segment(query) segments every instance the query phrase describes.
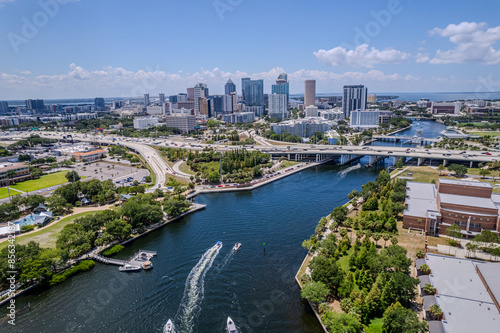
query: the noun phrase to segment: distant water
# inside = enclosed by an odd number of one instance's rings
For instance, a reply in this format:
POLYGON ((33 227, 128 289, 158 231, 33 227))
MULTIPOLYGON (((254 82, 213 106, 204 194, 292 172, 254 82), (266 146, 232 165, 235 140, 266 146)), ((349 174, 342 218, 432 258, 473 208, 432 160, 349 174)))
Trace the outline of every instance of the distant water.
MULTIPOLYGON (((438 102, 441 101, 474 100, 476 99, 491 100, 500 100, 500 92, 437 92, 439 93, 433 92, 405 93, 400 93, 393 92, 389 93, 374 93, 378 96, 397 96, 396 100, 411 101, 417 101, 423 98, 438 102)), ((341 96, 341 93, 333 93, 329 94, 317 94, 317 97, 336 96, 341 96)), ((296 94, 294 95, 289 95, 292 97, 303 97, 303 94, 296 94)))

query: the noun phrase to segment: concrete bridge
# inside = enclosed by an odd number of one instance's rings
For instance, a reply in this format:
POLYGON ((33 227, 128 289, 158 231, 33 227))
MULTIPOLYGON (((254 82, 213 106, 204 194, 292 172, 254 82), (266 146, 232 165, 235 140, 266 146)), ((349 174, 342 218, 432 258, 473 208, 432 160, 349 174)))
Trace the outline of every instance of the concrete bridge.
POLYGON ((407 136, 387 135, 373 135, 372 138, 377 140, 384 141, 395 141, 393 142, 402 141, 407 141, 413 143, 420 144, 424 143, 425 144, 430 144, 435 143, 440 141, 440 139, 436 139, 426 138, 418 136, 407 136))

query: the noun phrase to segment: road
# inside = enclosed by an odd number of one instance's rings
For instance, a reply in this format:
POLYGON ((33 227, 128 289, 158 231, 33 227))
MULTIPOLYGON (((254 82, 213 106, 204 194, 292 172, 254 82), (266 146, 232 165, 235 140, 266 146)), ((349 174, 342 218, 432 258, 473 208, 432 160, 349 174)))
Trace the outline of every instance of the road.
MULTIPOLYGON (((147 138, 136 139, 125 137, 116 137, 101 135, 91 135, 72 132, 44 132, 40 131, 35 133, 48 138, 62 139, 62 137, 71 134, 74 140, 122 145, 133 150, 141 155, 151 167, 156 176, 156 181, 153 189, 158 188, 165 189, 166 173, 189 179, 191 175, 181 172, 177 164, 172 169, 152 146, 167 146, 173 148, 185 148, 191 150, 202 150, 208 147, 223 151, 228 151, 238 148, 252 150, 257 150, 276 155, 300 154, 333 156, 338 155, 393 156, 397 158, 438 159, 445 163, 449 161, 472 162, 491 162, 495 160, 500 160, 500 153, 495 151, 488 152, 476 151, 463 151, 440 149, 433 149, 379 146, 347 146, 325 145, 295 144, 291 143, 287 146, 272 146, 262 138, 258 138, 259 143, 265 143, 265 145, 256 145, 251 147, 224 145, 214 145, 204 144, 198 141, 186 142, 184 138, 153 139, 147 138)), ((21 132, 11 133, 3 132, 0 137, 11 138, 24 138, 30 136, 34 132, 21 132)))

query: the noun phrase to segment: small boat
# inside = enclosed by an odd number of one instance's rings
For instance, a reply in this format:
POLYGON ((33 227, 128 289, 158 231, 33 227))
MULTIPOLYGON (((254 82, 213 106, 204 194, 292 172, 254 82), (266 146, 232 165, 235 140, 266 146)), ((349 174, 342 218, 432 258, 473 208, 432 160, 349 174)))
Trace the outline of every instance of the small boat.
POLYGON ((236 243, 233 248, 234 251, 236 251, 240 249, 241 245, 241 243, 236 243))
POLYGON ((229 316, 227 319, 227 327, 228 333, 237 333, 236 327, 233 321, 229 316))
POLYGON ((131 265, 127 264, 126 265, 119 267, 119 271, 126 272, 138 271, 142 269, 141 267, 131 265))
POLYGON ((147 270, 152 268, 153 266, 152 262, 148 260, 144 262, 142 266, 144 270, 147 270))
POLYGON ((219 240, 216 244, 216 245, 218 248, 218 249, 222 248, 222 242, 220 241, 219 240))
POLYGON ((164 333, 172 333, 174 332, 173 328, 173 324, 171 320, 169 319, 166 324, 164 328, 164 333))

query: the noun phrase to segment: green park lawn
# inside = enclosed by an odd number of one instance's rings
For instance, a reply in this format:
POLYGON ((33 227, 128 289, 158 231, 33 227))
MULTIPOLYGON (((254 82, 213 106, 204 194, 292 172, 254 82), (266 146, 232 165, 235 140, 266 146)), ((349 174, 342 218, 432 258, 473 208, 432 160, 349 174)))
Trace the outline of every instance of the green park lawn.
POLYGON ((29 180, 22 182, 16 184, 11 187, 24 192, 29 192, 34 191, 45 188, 61 184, 68 182, 65 177, 67 170, 58 172, 42 176, 38 179, 29 180))
MULTIPOLYGON (((2 187, 4 188, 0 188, 0 199, 8 198, 8 196, 9 196, 7 187, 2 187)), ((10 195, 13 196, 21 194, 21 192, 19 192, 11 188, 10 189, 10 195)))
MULTIPOLYGON (((24 245, 32 241, 38 242, 42 248, 56 248, 56 241, 59 233, 64 227, 66 225, 73 222, 76 219, 96 212, 94 211, 89 211, 69 216, 58 221, 54 221, 48 226, 38 231, 33 232, 29 234, 16 236, 16 244, 20 244, 24 245)), ((0 251, 9 244, 5 241, 0 244, 0 251)))
POLYGON ((495 137, 496 136, 500 136, 500 131, 471 131, 470 134, 482 136, 487 136, 487 135, 495 137))

